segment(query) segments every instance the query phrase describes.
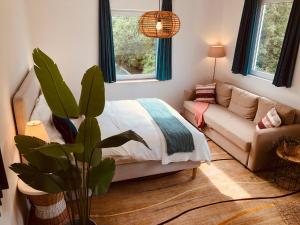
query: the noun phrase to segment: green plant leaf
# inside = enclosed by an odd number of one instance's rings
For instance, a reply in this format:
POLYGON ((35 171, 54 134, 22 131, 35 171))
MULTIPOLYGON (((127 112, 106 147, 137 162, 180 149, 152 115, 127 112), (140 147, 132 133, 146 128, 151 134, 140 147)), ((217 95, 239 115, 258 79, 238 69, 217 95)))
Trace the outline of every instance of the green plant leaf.
POLYGON ((134 131, 130 130, 114 136, 112 136, 110 137, 105 139, 100 142, 97 143, 96 147, 99 148, 108 148, 117 147, 121 146, 130 141, 135 141, 139 142, 143 144, 149 149, 150 149, 149 147, 142 137, 135 133, 134 131))
POLYGON ((82 87, 80 100, 79 104, 80 114, 82 114, 86 116, 87 117, 97 117, 103 112, 105 104, 105 95, 104 80, 103 75, 98 66, 94 66, 87 70, 85 74, 81 83, 82 87))
POLYGON ((58 116, 65 118, 77 118, 79 115, 79 108, 75 99, 71 91, 68 87, 64 81, 58 68, 54 61, 39 49, 38 48, 33 50, 33 59, 35 64, 34 69, 37 77, 40 83, 42 91, 49 106, 53 113, 58 116))
POLYGON ((24 164, 19 163, 15 163, 10 166, 10 170, 11 169, 16 173, 17 173, 19 178, 28 185, 34 189, 53 194, 55 193, 59 193, 63 191, 65 191, 64 185, 64 181, 59 177, 53 174, 45 173, 40 172, 39 170, 32 166, 24 164))
POLYGON ((66 155, 64 154, 77 153, 83 153, 84 149, 84 146, 81 144, 67 144, 63 145, 55 143, 51 143, 51 144, 46 145, 33 149, 36 151, 38 151, 43 154, 47 156, 58 158, 63 157, 66 155))
POLYGON ((89 187, 93 190, 95 195, 100 195, 105 194, 108 190, 113 178, 115 171, 115 161, 112 159, 106 158, 108 159, 105 159, 96 167, 91 168, 90 172, 89 187))
POLYGON ((65 190, 70 191, 75 189, 79 189, 81 187, 82 181, 80 169, 73 165, 70 165, 68 169, 64 171, 60 171, 53 173, 57 176, 61 178, 64 182, 65 190))
POLYGON ((40 147, 47 144, 42 140, 35 137, 26 136, 22 135, 18 135, 14 137, 16 144, 16 145, 18 149, 21 154, 26 154, 33 151, 34 148, 36 148, 40 147))
MULTIPOLYGON (((92 152, 96 145, 99 140, 101 140, 101 134, 98 122, 95 118, 86 118, 80 125, 76 139, 76 143, 81 143, 84 147, 84 152, 81 154, 77 154, 75 155, 78 160, 82 162, 90 162, 90 157, 91 159, 92 152)), ((92 166, 96 166, 100 163, 102 155, 101 151, 97 150, 93 152, 93 154, 91 162, 92 166)))
POLYGON ((47 156, 43 154, 38 151, 34 151, 23 155, 25 159, 29 162, 29 164, 35 167, 40 171, 44 173, 52 173, 57 172, 62 170, 64 171, 68 169, 69 165, 68 160, 64 158, 55 158, 47 156))

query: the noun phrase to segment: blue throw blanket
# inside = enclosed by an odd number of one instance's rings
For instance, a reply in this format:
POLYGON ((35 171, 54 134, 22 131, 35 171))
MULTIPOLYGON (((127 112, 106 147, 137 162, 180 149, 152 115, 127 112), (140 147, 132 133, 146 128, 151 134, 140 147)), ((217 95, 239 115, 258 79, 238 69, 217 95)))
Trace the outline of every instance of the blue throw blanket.
POLYGON ((175 153, 186 152, 192 152, 194 149, 194 143, 192 134, 169 110, 160 100, 156 99, 138 99, 138 101, 154 120, 160 128, 165 138, 167 145, 167 152, 169 156, 175 153))

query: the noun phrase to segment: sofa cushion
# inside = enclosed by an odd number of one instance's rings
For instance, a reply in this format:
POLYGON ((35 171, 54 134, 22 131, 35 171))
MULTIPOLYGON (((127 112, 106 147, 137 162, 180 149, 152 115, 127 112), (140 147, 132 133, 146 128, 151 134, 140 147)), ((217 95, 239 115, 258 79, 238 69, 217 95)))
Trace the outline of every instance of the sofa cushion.
POLYGON ((255 124, 251 121, 245 119, 231 112, 226 108, 219 105, 210 105, 208 109, 204 114, 204 119, 207 125, 217 131, 236 145, 245 151, 250 151, 251 147, 251 143, 255 132, 255 124))
POLYGON ((259 96, 253 94, 247 91, 234 87, 233 86, 232 95, 232 96, 228 110, 244 118, 249 120, 253 120, 255 116, 257 111, 258 101, 259 96))
POLYGON ((282 123, 282 121, 275 108, 274 106, 267 114, 266 116, 262 118, 262 119, 259 123, 258 122, 257 129, 263 129, 279 127, 282 123))
POLYGON ((221 82, 217 82, 216 85, 216 102, 221 105, 225 107, 227 107, 229 106, 232 94, 232 86, 228 84, 221 82))
POLYGON ((192 101, 184 101, 184 102, 183 106, 185 110, 187 110, 192 113, 195 114, 194 104, 196 104, 192 101))
POLYGON ((273 108, 276 106, 276 102, 270 100, 264 97, 259 97, 258 103, 258 107, 256 115, 254 121, 257 124, 261 121, 264 116, 273 108))
POLYGON ((195 90, 196 96, 195 94, 195 99, 194 101, 198 102, 202 102, 215 104, 216 102, 216 83, 211 83, 213 84, 202 85, 200 84, 196 85, 195 90))
POLYGON ((274 107, 276 108, 276 110, 282 121, 282 125, 290 125, 294 123, 295 121, 296 114, 296 110, 288 106, 278 103, 275 102, 269 99, 264 97, 260 97, 258 103, 258 108, 254 121, 257 124, 268 112, 270 110, 274 107))

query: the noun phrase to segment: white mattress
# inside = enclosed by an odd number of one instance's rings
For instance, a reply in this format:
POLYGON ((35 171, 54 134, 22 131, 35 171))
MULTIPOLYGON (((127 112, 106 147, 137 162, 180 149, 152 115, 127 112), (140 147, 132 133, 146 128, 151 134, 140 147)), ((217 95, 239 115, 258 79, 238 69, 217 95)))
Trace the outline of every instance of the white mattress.
MULTIPOLYGON (((159 127, 145 109, 136 100, 123 100, 121 101, 107 101, 103 114, 97 118, 98 121, 101 128, 101 135, 102 139, 129 130, 133 130, 145 140, 151 149, 150 150, 140 143, 132 141, 127 143, 121 147, 115 148, 103 149, 103 157, 120 157, 131 158, 138 161, 146 161, 151 160, 160 161, 164 164, 168 164, 172 162, 193 161, 210 161, 210 151, 205 136, 188 122, 176 111, 171 107, 162 101, 179 121, 188 128, 193 137, 195 149, 192 153, 177 153, 170 156, 167 153, 166 141, 159 127)), ((50 139, 53 142, 64 143, 64 142, 60 134, 53 125, 51 119, 51 112, 43 96, 40 96, 31 117, 31 120, 41 120, 44 124, 50 139)), ((77 129, 82 119, 72 120, 77 129)))

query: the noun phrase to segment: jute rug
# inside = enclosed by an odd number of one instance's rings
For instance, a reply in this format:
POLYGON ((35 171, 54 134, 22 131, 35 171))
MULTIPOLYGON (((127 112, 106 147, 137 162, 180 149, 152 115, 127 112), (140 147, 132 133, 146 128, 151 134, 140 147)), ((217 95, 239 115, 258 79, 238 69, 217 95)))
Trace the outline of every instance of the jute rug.
POLYGON ((213 161, 210 165, 206 164, 202 164, 199 168, 197 179, 191 180, 192 171, 183 171, 175 173, 148 178, 116 183, 112 184, 110 191, 104 197, 94 198, 92 208, 92 217, 98 224, 119 225, 178 224, 199 224, 207 225, 214 224, 221 225, 238 224, 242 225, 253 224, 277 225, 286 224, 300 224, 300 194, 294 194, 277 186, 270 178, 271 174, 253 174, 210 140, 209 142, 212 152, 213 161))

